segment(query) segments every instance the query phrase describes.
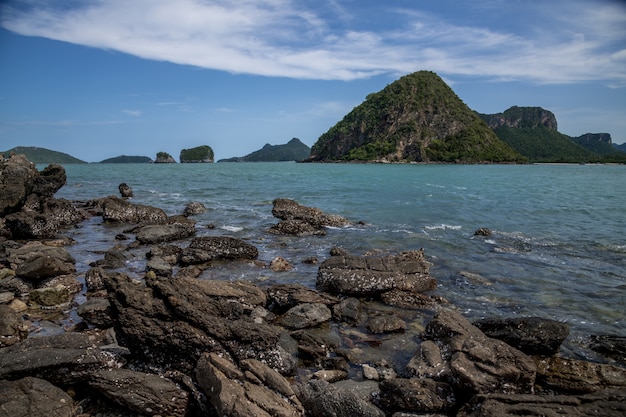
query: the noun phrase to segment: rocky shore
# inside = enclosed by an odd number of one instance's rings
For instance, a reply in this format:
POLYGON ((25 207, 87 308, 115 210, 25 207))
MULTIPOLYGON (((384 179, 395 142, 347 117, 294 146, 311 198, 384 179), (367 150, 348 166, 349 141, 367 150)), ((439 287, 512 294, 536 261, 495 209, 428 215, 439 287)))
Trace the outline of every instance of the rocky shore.
MULTIPOLYGON (((207 209, 200 203, 191 201, 181 215, 169 216, 159 208, 134 203, 129 185, 119 186, 121 197, 111 196, 76 203, 53 197, 66 182, 64 167, 51 164, 40 172, 23 156, 15 155, 0 162, 0 416, 260 416, 396 416, 626 416, 626 338, 618 336, 592 336, 592 347, 607 359, 602 364, 559 355, 561 345, 570 330, 567 323, 535 317, 490 318, 471 323, 436 292, 437 284, 423 249, 389 253, 352 254, 334 247, 319 263, 315 289, 292 283, 264 284, 229 279, 215 280, 203 278, 203 272, 236 263, 277 273, 293 268, 289 261, 278 256, 268 264, 258 260, 260 250, 249 242, 229 236, 199 234, 193 217, 207 209), (125 227, 124 232, 111 237, 110 248, 83 273, 76 270, 77 262, 67 249, 74 243, 66 232, 93 218, 125 227), (142 253, 145 270, 140 276, 126 269, 126 261, 142 253), (56 332, 41 331, 43 323, 56 323, 56 332)), ((351 220, 282 198, 274 200, 272 214, 279 220, 266 235, 324 235, 326 227, 343 227, 351 220)), ((315 264, 319 261, 312 257, 300 261, 315 264)))

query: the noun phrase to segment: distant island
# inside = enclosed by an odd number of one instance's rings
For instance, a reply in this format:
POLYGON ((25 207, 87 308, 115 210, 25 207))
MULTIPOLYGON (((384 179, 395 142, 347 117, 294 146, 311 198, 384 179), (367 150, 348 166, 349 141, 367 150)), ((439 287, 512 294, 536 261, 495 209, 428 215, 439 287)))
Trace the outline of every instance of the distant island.
POLYGON ((100 163, 152 163, 153 161, 152 159, 146 156, 130 156, 122 155, 112 158, 110 158, 100 161, 100 163))
POLYGON ((300 161, 309 157, 311 149, 297 138, 292 138, 287 144, 279 145, 273 145, 267 144, 261 149, 242 157, 236 157, 218 160, 218 162, 269 162, 292 161, 300 161))
POLYGON ((9 158, 12 153, 25 155, 28 160, 36 164, 49 164, 53 163, 60 164, 86 164, 86 162, 64 153, 39 147, 19 146, 0 153, 6 158, 9 158))
POLYGON ((214 163, 214 151, 210 146, 206 145, 202 145, 194 148, 186 149, 181 150, 179 159, 181 163, 214 163))

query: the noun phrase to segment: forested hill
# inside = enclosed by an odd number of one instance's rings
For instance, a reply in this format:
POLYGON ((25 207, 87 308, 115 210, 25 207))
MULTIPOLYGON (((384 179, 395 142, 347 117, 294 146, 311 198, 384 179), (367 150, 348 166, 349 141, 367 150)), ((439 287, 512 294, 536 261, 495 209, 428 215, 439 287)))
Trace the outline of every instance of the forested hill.
POLYGON ((46 148, 36 147, 18 146, 3 152, 2 152, 5 158, 9 157, 11 153, 22 154, 26 156, 28 160, 36 164, 49 164, 53 163, 62 164, 84 164, 86 162, 64 153, 47 149, 46 148))
POLYGON ((309 157, 310 153, 310 149, 307 145, 303 143, 297 138, 292 138, 287 144, 279 145, 273 145, 267 144, 261 149, 253 152, 245 156, 219 160, 218 162, 267 162, 290 161, 300 161, 309 157))
POLYGON ((402 77, 377 93, 369 94, 363 103, 356 107, 340 121, 321 136, 311 149, 310 161, 410 162, 449 162, 472 163, 494 162, 498 163, 525 162, 524 158, 496 136, 483 120, 465 104, 437 74, 425 70, 402 77))

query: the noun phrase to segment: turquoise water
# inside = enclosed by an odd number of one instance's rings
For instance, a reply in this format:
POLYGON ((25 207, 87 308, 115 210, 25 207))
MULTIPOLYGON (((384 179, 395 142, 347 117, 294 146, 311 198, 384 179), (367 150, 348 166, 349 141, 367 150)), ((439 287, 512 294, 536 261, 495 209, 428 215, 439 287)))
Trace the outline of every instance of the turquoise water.
MULTIPOLYGON (((180 214, 189 201, 200 201, 210 210, 193 218, 198 221, 198 235, 228 235, 249 240, 259 248, 261 261, 269 262, 274 256, 283 256, 296 267, 288 273, 276 273, 246 264, 229 264, 207 270, 202 277, 220 279, 245 279, 257 282, 296 282, 314 287, 318 267, 300 262, 313 255, 322 261, 334 245, 358 255, 374 250, 383 253, 423 248, 433 265, 430 273, 438 279, 438 294, 450 300, 469 318, 534 315, 566 321, 573 327, 565 348, 577 351, 588 334, 626 334, 626 166, 598 165, 528 165, 524 166, 307 164, 285 163, 219 163, 215 164, 94 164, 65 166, 69 181, 55 196, 78 201, 118 194, 118 185, 124 181, 134 190, 133 202, 161 207, 169 214, 180 214), (330 230, 325 237, 296 237, 268 235, 267 229, 279 221, 271 215, 272 199, 289 198, 366 225, 330 230), (485 238, 472 235, 480 227, 490 228, 494 235, 485 238)), ((115 245, 113 238, 120 228, 100 226, 101 219, 94 218, 71 233, 79 243, 71 249, 79 261, 79 272, 86 270, 91 260, 101 259, 101 252, 115 245)), ((129 263, 129 270, 140 276, 143 272, 142 259, 129 263)))

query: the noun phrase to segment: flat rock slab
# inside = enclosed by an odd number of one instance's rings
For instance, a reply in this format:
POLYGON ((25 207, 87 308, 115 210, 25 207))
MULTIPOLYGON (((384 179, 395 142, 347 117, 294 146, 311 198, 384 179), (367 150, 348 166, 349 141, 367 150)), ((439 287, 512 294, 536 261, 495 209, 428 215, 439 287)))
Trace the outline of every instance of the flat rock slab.
POLYGON ((75 415, 75 411, 72 398, 64 391, 60 388, 43 379, 30 377, 25 378, 13 381, 4 380, 0 380, 0 417, 70 417, 75 415))

